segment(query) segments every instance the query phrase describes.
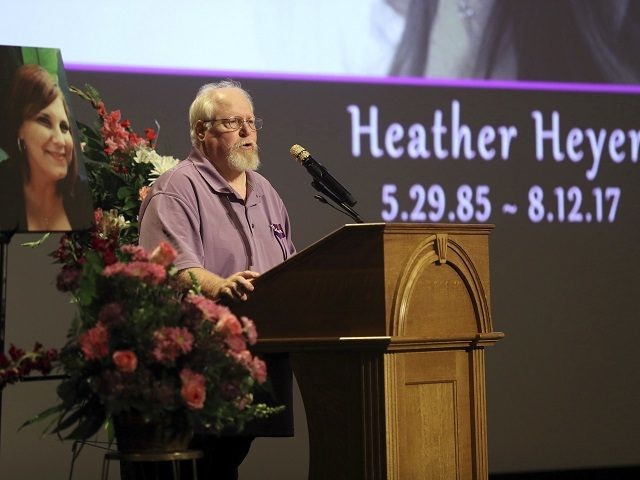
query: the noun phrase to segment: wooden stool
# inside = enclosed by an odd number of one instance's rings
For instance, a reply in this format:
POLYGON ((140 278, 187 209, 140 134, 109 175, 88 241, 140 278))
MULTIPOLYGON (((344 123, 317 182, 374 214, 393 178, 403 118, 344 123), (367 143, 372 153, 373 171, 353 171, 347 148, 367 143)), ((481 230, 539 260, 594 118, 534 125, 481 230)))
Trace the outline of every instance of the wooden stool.
MULTIPOLYGON (((116 460, 121 462, 121 470, 126 468, 132 480, 139 480, 135 475, 135 463, 150 462, 156 463, 163 462, 171 462, 172 476, 173 480, 180 480, 180 462, 187 461, 191 461, 192 470, 193 474, 192 479, 197 480, 196 459, 200 458, 204 455, 200 450, 187 450, 189 451, 164 453, 123 453, 115 451, 111 451, 105 454, 103 461, 101 480, 108 480, 109 474, 109 464, 111 460, 116 460)), ((144 480, 157 480, 159 472, 156 464, 155 476, 151 478, 144 477, 144 480)))

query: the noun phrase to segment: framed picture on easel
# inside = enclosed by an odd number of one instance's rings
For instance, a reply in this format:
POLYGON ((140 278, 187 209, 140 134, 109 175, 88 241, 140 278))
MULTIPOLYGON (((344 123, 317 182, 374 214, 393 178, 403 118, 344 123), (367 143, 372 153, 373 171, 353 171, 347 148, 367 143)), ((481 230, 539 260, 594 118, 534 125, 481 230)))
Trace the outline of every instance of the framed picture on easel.
POLYGON ((69 91, 60 50, 51 48, 0 46, 0 176, 0 232, 20 233, 31 232, 61 232, 87 229, 91 227, 93 218, 93 207, 84 166, 84 162, 75 120, 70 108, 68 99, 69 91))

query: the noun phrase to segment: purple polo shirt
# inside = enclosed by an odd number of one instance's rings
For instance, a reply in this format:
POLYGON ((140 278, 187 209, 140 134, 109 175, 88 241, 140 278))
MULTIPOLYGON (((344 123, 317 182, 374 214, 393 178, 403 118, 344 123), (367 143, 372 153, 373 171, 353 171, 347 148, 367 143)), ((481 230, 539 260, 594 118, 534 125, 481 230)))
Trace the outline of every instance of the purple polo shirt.
POLYGON ((161 240, 171 244, 179 251, 174 265, 179 269, 200 267, 224 277, 243 270, 252 270, 262 273, 280 263, 295 253, 295 248, 292 242, 288 214, 282 200, 270 183, 261 175, 255 172, 247 172, 247 200, 242 200, 198 149, 193 147, 188 157, 157 180, 141 206, 140 213, 140 245, 148 250, 155 248, 161 240))

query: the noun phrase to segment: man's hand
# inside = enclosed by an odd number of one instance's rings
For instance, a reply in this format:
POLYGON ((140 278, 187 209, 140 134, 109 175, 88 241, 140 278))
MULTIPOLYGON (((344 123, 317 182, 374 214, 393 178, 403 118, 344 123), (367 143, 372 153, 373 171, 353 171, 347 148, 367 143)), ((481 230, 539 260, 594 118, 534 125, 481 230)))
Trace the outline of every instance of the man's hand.
POLYGON ((260 275, 258 272, 247 270, 235 273, 226 278, 220 276, 201 268, 189 268, 179 272, 179 279, 187 285, 191 283, 190 273, 192 273, 201 285, 202 293, 206 296, 214 300, 246 301, 249 295, 254 289, 252 281, 260 275))
POLYGON ((236 301, 246 301, 250 292, 254 290, 252 280, 258 277, 260 274, 253 271, 245 270, 247 271, 238 272, 222 280, 222 281, 219 285, 217 298, 227 298, 236 301))

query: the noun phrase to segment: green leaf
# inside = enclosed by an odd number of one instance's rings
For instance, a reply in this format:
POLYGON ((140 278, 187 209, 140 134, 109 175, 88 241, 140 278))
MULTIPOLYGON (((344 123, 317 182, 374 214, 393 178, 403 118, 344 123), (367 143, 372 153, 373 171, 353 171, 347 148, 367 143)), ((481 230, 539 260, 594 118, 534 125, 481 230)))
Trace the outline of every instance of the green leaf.
POLYGON ((41 412, 35 416, 23 423, 18 429, 18 431, 22 430, 24 427, 32 425, 32 424, 40 422, 47 418, 64 410, 64 406, 60 404, 49 408, 41 412))
POLYGON ((86 413, 87 407, 86 405, 72 411, 68 411, 62 415, 60 419, 57 423, 55 428, 50 433, 59 433, 66 429, 70 427, 75 423, 79 421, 86 413))
POLYGON ((108 443, 111 444, 115 441, 115 430, 113 422, 113 417, 109 416, 104 424, 104 429, 106 430, 108 443))
POLYGON ((134 210, 137 215, 140 206, 140 202, 135 198, 128 198, 125 203, 123 207, 124 210, 134 210))
POLYGON ((117 192, 117 197, 122 200, 122 199, 126 199, 128 197, 133 194, 133 189, 128 186, 124 186, 120 188, 119 188, 117 192))
POLYGON ((63 438, 68 439, 86 439, 96 434, 102 426, 105 423, 106 419, 104 415, 97 415, 93 414, 83 420, 82 420, 74 430, 63 438))
POLYGON ((51 234, 49 233, 51 232, 47 232, 39 239, 35 241, 22 243, 21 246, 32 248, 34 248, 38 247, 48 239, 51 234))
POLYGON ((76 394, 78 391, 77 382, 69 380, 70 381, 64 381, 59 384, 57 389, 57 393, 60 398, 64 404, 68 405, 74 403, 76 398, 76 394))
MULTIPOLYGON (((94 102, 95 98, 91 96, 95 91, 95 90, 87 88, 86 92, 79 88, 72 85, 70 87, 69 85, 69 90, 73 93, 90 102, 94 102)), ((99 96, 98 99, 99 101, 99 96)))

